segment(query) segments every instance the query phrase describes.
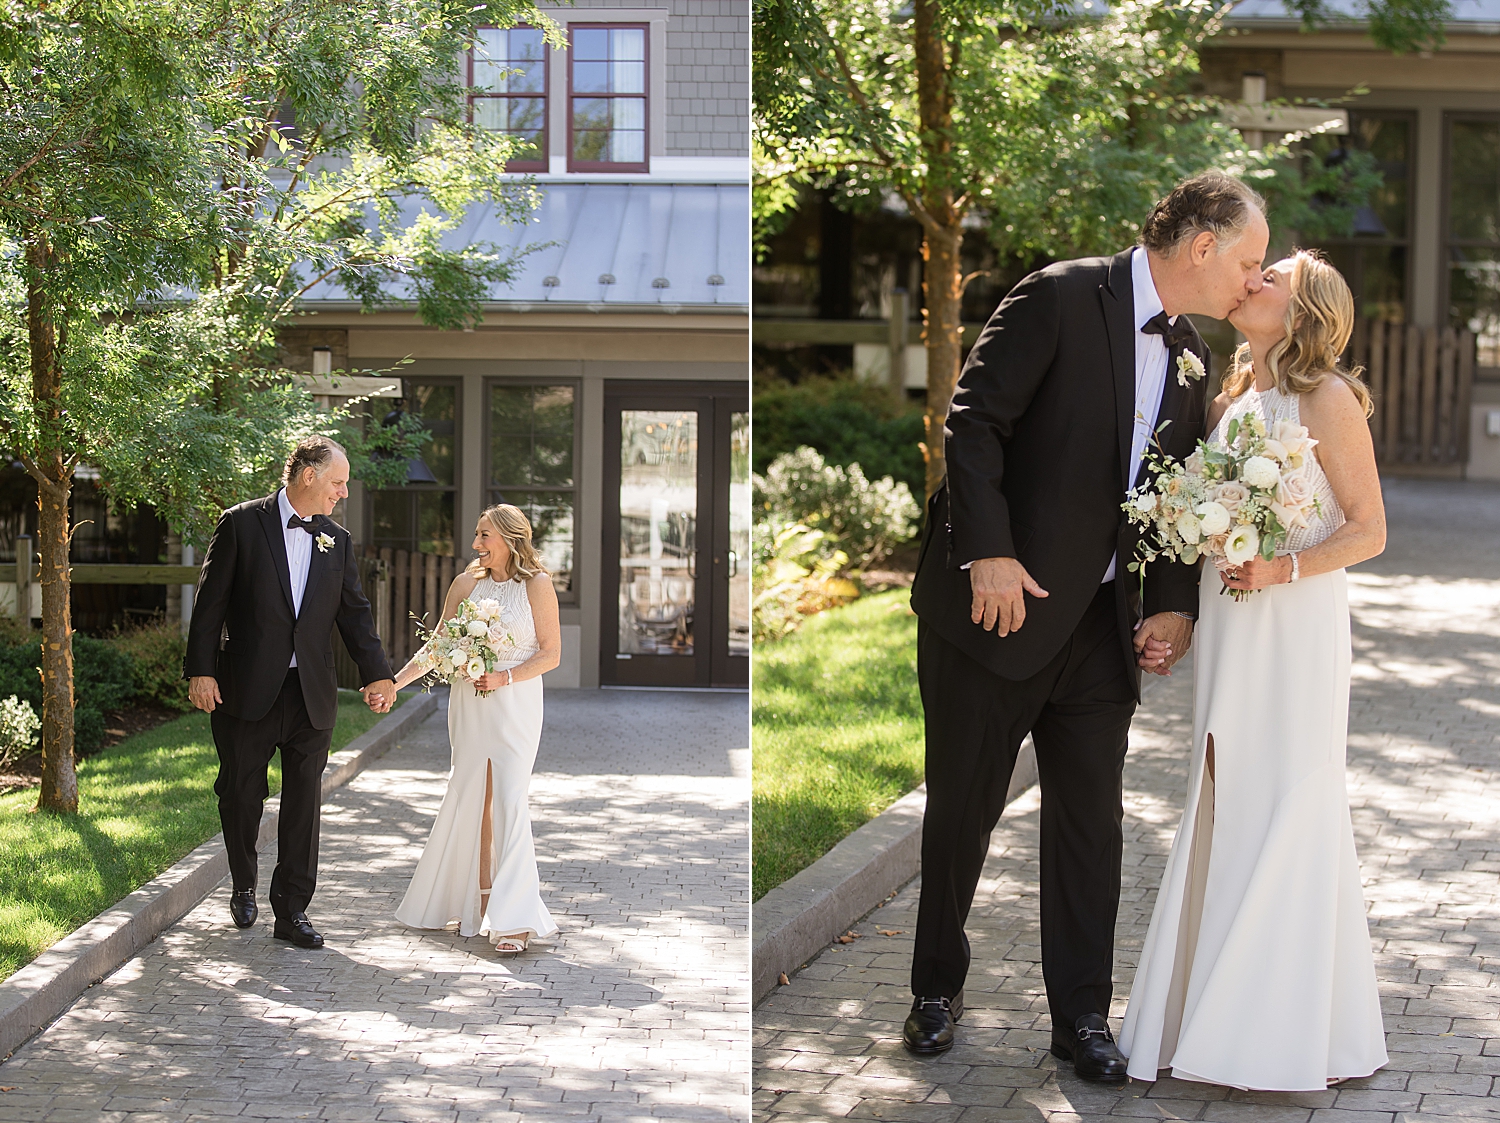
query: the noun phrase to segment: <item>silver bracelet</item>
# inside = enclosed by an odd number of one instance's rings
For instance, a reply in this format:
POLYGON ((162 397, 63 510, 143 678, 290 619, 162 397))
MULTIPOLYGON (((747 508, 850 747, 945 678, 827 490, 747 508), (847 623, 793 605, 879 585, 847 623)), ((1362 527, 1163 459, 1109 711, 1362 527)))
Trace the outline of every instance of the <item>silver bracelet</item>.
POLYGON ((506 669, 507 677, 507 687, 513 685, 513 674, 512 669, 508 668, 506 669))
POLYGON ((1178 616, 1191 622, 1196 622, 1196 616, 1188 613, 1175 610, 1170 610, 1172 614, 1178 616))
POLYGON ((1299 552, 1292 552, 1290 555, 1292 565, 1289 583, 1294 583, 1298 581, 1300 577, 1300 573, 1299 552))

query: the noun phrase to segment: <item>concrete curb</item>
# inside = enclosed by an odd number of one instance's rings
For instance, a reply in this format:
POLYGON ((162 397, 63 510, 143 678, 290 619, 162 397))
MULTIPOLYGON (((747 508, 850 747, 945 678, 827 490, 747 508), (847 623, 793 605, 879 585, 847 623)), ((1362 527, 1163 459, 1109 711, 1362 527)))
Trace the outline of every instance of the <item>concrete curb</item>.
MULTIPOLYGON (((921 827, 926 795, 924 784, 834 846, 826 855, 762 897, 753 907, 752 1001, 756 1003, 776 986, 780 973, 791 974, 835 938, 920 872, 921 827)), ((1037 781, 1035 752, 1028 736, 1020 751, 1007 795, 1008 804, 1037 781)))
MULTIPOLYGON (((78 997, 150 944, 161 932, 191 911, 229 874, 222 836, 217 835, 185 856, 166 871, 66 937, 0 984, 0 1059, 7 1057, 66 1010, 78 997)), ((438 699, 433 694, 422 694, 411 699, 330 758, 323 777, 323 794, 325 798, 394 746, 399 737, 436 710, 438 699)), ((259 834, 262 846, 275 839, 279 798, 268 803, 259 834)))

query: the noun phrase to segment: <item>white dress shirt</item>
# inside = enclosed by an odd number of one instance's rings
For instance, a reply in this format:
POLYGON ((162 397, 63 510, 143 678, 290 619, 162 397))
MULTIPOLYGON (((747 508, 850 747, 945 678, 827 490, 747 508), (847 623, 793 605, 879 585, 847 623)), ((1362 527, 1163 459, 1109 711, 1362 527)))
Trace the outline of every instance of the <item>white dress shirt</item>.
MULTIPOLYGON (((1165 310, 1151 275, 1146 249, 1138 246, 1134 249, 1131 262, 1134 313, 1135 400, 1129 466, 1129 478, 1125 481, 1127 490, 1133 486, 1148 445, 1154 434, 1167 376, 1168 347, 1162 335, 1145 333, 1142 329, 1155 315, 1165 310)), ((1116 559, 1112 556, 1102 582, 1112 580, 1116 574, 1116 559)), ((1169 321, 1175 325, 1177 316, 1169 321)))
MULTIPOLYGON (((310 566, 314 535, 299 527, 290 527, 286 525, 293 516, 300 517, 292 506, 283 487, 278 493, 278 505, 286 549, 294 613, 299 616, 310 566)), ((289 667, 297 667, 297 660, 294 652, 289 667)))

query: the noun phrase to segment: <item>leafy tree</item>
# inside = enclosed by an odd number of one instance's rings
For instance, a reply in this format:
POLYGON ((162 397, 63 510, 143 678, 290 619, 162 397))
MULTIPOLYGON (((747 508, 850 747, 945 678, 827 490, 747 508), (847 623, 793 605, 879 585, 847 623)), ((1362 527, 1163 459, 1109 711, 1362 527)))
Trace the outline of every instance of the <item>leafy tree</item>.
MULTIPOLYGON (((1216 104, 1189 91, 1199 45, 1218 28, 1223 12, 1204 0, 1169 6, 1150 0, 1125 0, 1098 17, 1052 0, 910 0, 758 0, 754 27, 756 219, 760 232, 772 231, 795 197, 791 185, 837 186, 850 207, 898 196, 922 228, 928 385, 923 447, 928 495, 944 480, 943 426, 958 375, 961 352, 962 243, 969 227, 984 228, 1002 254, 1057 257, 1114 251, 1133 242, 1150 203, 1179 179, 1211 166, 1244 175, 1269 196, 1281 221, 1293 221, 1306 238, 1348 228, 1355 207, 1379 181, 1372 160, 1358 156, 1326 169, 1277 144, 1252 152, 1218 118, 1216 104)), ((1407 47, 1440 32, 1439 11, 1426 0, 1379 0, 1386 45, 1407 47)), ((1299 8, 1310 21, 1328 18, 1315 1, 1299 8)))
POLYGON ((429 324, 447 328, 474 323, 488 285, 510 279, 518 256, 485 245, 445 246, 468 206, 482 202, 515 219, 534 204, 530 187, 502 176, 514 142, 469 124, 460 72, 462 52, 481 25, 528 22, 560 42, 558 29, 526 2, 456 3, 439 0, 292 0, 273 6, 249 0, 0 0, 0 439, 17 454, 39 486, 43 616, 43 808, 75 811, 72 633, 69 610, 68 507, 74 468, 88 462, 116 502, 150 501, 187 540, 204 541, 216 510, 266 490, 291 441, 310 432, 338 430, 368 483, 394 482, 417 437, 415 423, 366 435, 346 416, 324 415, 276 362, 275 337, 313 285, 329 281, 373 309, 396 287, 429 324))

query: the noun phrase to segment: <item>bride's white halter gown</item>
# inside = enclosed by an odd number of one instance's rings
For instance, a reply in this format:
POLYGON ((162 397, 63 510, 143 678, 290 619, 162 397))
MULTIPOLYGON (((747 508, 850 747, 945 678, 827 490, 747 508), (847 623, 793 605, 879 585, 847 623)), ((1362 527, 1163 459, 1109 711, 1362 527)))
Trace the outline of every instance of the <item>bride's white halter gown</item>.
MULTIPOLYGON (((471 685, 461 683, 451 688, 448 715, 453 764, 449 784, 428 841, 396 917, 413 928, 444 928, 456 920, 461 936, 486 935, 495 944, 504 936, 546 937, 558 930, 541 898, 528 804, 529 783, 539 744, 543 714, 543 684, 538 676, 480 697, 471 685), (486 770, 491 769, 493 842, 490 864, 492 883, 486 907, 481 908, 481 838, 486 770)), ((499 664, 499 669, 520 665, 540 650, 525 585, 515 579, 498 584, 486 577, 478 580, 469 600, 496 599, 507 610, 506 625, 517 643, 514 657, 499 664)))
MULTIPOLYGON (((1340 570, 1262 589, 1240 602, 1224 594, 1216 568, 1205 564, 1195 638, 1195 723, 1186 809, 1168 859, 1119 1039, 1133 1078, 1153 1082, 1166 1067, 1178 1078, 1258 1090, 1322 1090, 1329 1080, 1369 1075, 1388 1060, 1346 788, 1345 763, 1351 656, 1346 574, 1340 570), (1214 744, 1214 777, 1204 768, 1209 737, 1214 744)), ((1271 426, 1281 418, 1300 423, 1297 396, 1251 389, 1234 402, 1209 439, 1222 448, 1228 421, 1255 411, 1271 426)), ((1345 520, 1316 457, 1309 466, 1323 514, 1293 532, 1284 551, 1305 550, 1329 537, 1345 520)))

